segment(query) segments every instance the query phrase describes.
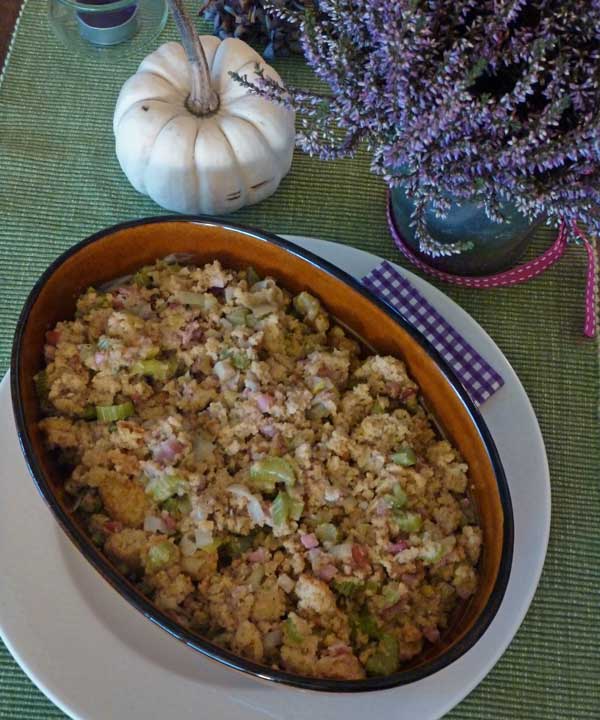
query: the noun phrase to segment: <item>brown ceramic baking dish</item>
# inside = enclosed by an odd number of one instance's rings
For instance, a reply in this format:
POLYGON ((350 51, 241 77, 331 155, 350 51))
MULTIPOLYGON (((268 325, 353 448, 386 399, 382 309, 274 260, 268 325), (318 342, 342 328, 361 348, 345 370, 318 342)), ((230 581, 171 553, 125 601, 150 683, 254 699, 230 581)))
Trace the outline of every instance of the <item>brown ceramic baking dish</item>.
POLYGON ((413 682, 442 669, 465 653, 480 638, 496 614, 507 585, 511 567, 513 540, 513 523, 510 496, 501 463, 485 422, 452 371, 424 338, 400 316, 365 290, 362 286, 337 268, 295 245, 273 235, 204 218, 176 216, 155 218, 127 223, 103 230, 71 248, 54 262, 35 285, 23 309, 15 337, 11 369, 12 399, 18 432, 28 466, 39 491, 73 543, 115 589, 152 621, 197 651, 228 666, 262 678, 314 690, 339 691, 362 691, 382 689, 413 682), (42 368, 45 332, 59 321, 73 317, 76 299, 89 285, 99 286, 173 253, 189 254, 191 262, 204 263, 218 258, 225 266, 240 268, 253 265, 261 275, 271 274, 294 294, 306 289, 317 296, 331 314, 378 352, 403 358, 442 430, 458 448, 470 466, 474 495, 483 532, 483 551, 479 566, 480 586, 476 594, 462 607, 442 639, 393 675, 356 681, 307 678, 257 664, 233 654, 185 630, 147 601, 91 542, 71 512, 62 491, 63 478, 51 454, 45 450, 38 426, 40 411, 32 377, 42 368))

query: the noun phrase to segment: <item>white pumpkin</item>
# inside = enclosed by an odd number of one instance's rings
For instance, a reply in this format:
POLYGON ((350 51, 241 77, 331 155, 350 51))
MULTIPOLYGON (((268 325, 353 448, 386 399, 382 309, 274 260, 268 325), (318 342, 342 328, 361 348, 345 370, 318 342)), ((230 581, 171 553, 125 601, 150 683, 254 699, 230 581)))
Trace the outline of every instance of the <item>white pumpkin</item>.
POLYGON ((120 93, 114 115, 114 128, 117 156, 122 169, 135 189, 168 210, 184 213, 224 214, 260 201, 272 194, 290 169, 295 137, 293 112, 251 93, 228 75, 231 70, 256 80, 255 66, 260 63, 266 76, 281 82, 277 73, 248 45, 241 40, 230 38, 222 41, 213 36, 198 37, 188 18, 181 13, 178 1, 170 3, 186 49, 177 42, 167 42, 143 60, 136 74, 127 80, 120 93))

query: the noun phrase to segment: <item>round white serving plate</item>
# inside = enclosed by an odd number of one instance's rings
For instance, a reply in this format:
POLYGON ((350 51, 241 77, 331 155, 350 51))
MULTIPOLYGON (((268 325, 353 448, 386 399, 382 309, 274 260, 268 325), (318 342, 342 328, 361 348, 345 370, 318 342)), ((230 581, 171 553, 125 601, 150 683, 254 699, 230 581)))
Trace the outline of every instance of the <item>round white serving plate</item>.
MULTIPOLYGON (((433 676, 400 688, 372 693, 337 695, 289 688, 253 678, 227 668, 191 650, 147 620, 106 583, 63 534, 35 488, 22 456, 13 420, 8 375, 0 385, 0 480, 3 500, 0 504, 0 636, 28 676, 66 715, 83 720, 146 720, 153 718, 232 720, 290 719, 353 720, 376 717, 394 720, 437 720, 462 700, 492 669, 516 633, 532 601, 544 563, 550 527, 550 487, 548 466, 542 437, 534 412, 518 377, 491 338, 465 311, 433 286, 402 268, 398 268, 470 343, 503 375, 506 384, 481 408, 504 465, 514 508, 515 539, 512 572, 502 605, 484 636, 461 658, 433 676)), ((340 244, 295 236, 288 238, 360 278, 377 265, 381 258, 340 244)))

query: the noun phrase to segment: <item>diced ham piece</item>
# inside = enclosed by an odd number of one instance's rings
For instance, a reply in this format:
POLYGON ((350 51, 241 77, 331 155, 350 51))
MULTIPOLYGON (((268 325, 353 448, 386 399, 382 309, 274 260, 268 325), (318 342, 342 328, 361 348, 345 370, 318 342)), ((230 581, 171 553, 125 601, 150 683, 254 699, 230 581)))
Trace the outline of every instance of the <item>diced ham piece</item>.
POLYGON ((186 448, 183 444, 174 438, 170 438, 157 445, 153 450, 153 456, 156 461, 168 464, 173 462, 181 452, 186 448))
POLYGON ((248 559, 252 562, 256 563, 260 563, 265 562, 266 558, 266 554, 265 549, 261 547, 255 550, 248 554, 248 559))
POLYGON ((115 533, 120 532, 123 528, 122 522, 110 520, 104 524, 104 528, 107 532, 111 533, 115 533))
POLYGON ((46 343, 53 346, 57 345, 60 339, 60 332, 56 330, 46 331, 46 343))
POLYGON ((424 628, 422 632, 425 637, 429 642, 434 643, 438 642, 440 638, 440 633, 438 627, 427 627, 429 628, 424 628))
POLYGON ((274 425, 270 424, 262 424, 259 429, 260 433, 264 436, 271 439, 276 435, 277 431, 274 425))
POLYGON ((375 507, 375 514, 380 517, 384 516, 388 514, 390 510, 389 504, 383 500, 379 500, 375 507))
POLYGON ((102 352, 96 352, 94 356, 94 361, 96 366, 98 367, 102 366, 106 359, 106 354, 102 352))
POLYGON ((414 388, 405 388, 405 389, 401 391, 399 398, 401 402, 405 402, 417 395, 417 390, 414 388))
POLYGON ((274 401, 273 396, 268 394, 261 393, 256 395, 255 399, 257 405, 261 412, 265 413, 269 411, 273 405, 274 401))
POLYGON ((134 287, 120 287, 113 290, 113 297, 112 302, 113 308, 118 310, 124 308, 129 299, 137 299, 138 289, 134 287))
POLYGON ((337 656, 347 654, 351 654, 352 650, 347 644, 339 642, 341 643, 336 643, 332 645, 326 650, 329 655, 337 656))
POLYGON ((305 548, 309 550, 318 547, 319 541, 313 533, 302 535, 300 539, 302 544, 305 548))
POLYGON ((402 582, 409 587, 415 587, 420 581, 419 576, 412 574, 403 574, 401 577, 402 582))
POLYGON ((202 340, 203 334, 197 321, 192 321, 185 326, 181 332, 182 345, 187 346, 192 342, 198 342, 202 340))
POLYGON ((337 573, 337 569, 334 565, 328 564, 319 568, 316 574, 318 577, 328 583, 337 573))
POLYGON ((393 605, 389 607, 384 609, 381 613, 384 620, 388 621, 397 616, 400 612, 406 608, 406 600, 401 600, 393 605))
POLYGON ((355 564, 359 567, 366 567, 369 563, 369 558, 367 550, 362 546, 355 543, 352 547, 352 557, 355 564))
POLYGON ((409 543, 403 540, 400 540, 393 543, 390 543, 388 547, 388 551, 393 554, 396 554, 401 552, 409 547, 409 543))
POLYGON ((169 531, 173 531, 177 529, 177 521, 169 513, 163 513, 162 517, 165 527, 169 531))
POLYGON ((386 387, 387 392, 391 397, 398 398, 402 392, 402 388, 399 382, 389 382, 386 387))

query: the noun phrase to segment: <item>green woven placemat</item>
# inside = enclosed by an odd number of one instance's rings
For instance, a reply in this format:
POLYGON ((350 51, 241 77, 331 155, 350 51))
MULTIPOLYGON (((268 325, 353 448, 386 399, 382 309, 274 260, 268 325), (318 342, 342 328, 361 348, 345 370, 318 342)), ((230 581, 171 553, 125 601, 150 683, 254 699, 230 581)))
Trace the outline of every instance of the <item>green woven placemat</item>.
MULTIPOLYGON (((519 374, 535 408, 546 441, 552 477, 553 501, 552 534, 544 575, 529 614, 506 654, 480 686, 448 716, 455 719, 476 718, 544 719, 600 717, 600 431, 598 420, 598 356, 595 344, 581 337, 585 264, 583 250, 572 248, 565 259, 543 276, 520 287, 482 292, 442 287, 489 331, 519 374)), ((7 370, 13 331, 20 307, 33 282, 54 257, 87 234, 118 221, 163 213, 154 203, 136 194, 123 177, 114 155, 110 120, 120 85, 135 69, 140 57, 106 68, 90 60, 83 61, 59 47, 48 31, 45 2, 30 0, 24 9, 0 91, 0 372, 7 370)), ((238 222, 256 225, 275 232, 305 234, 343 242, 403 263, 391 241, 385 223, 385 187, 369 173, 367 156, 328 164, 297 154, 292 172, 272 199, 231 216, 238 222)), ((61 713, 35 689, 0 643, 0 720, 62 717, 61 713)), ((310 74, 297 58, 276 63, 284 78, 294 82, 311 82, 310 74)), ((549 233, 540 233, 536 249, 548 244, 549 233)), ((164 41, 175 38, 170 25, 163 35, 164 41)))

